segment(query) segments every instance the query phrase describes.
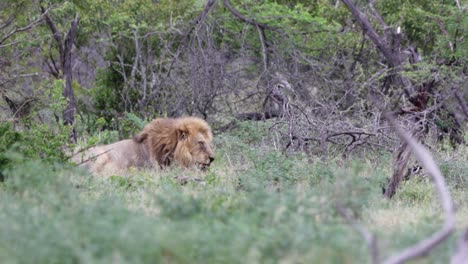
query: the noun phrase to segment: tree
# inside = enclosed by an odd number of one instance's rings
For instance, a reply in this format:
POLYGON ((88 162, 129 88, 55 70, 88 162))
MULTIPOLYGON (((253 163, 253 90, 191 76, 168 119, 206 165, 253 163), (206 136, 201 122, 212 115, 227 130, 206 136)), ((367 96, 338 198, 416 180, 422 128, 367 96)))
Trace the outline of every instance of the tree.
POLYGON ((25 77, 29 74, 13 74, 7 70, 12 66, 12 58, 19 53, 15 48, 24 44, 28 41, 24 34, 42 23, 42 17, 28 16, 23 14, 28 13, 34 4, 14 1, 2 1, 0 4, 0 94, 7 104, 12 113, 14 118, 27 116, 30 112, 34 98, 27 96, 23 97, 10 95, 15 91, 11 87, 17 78, 25 77))
MULTIPOLYGON (((65 125, 69 125, 73 127, 75 123, 76 103, 75 97, 72 85, 73 81, 73 77, 71 64, 72 58, 72 49, 76 39, 76 34, 79 21, 79 16, 77 13, 71 23, 70 27, 64 37, 62 32, 59 32, 56 25, 47 12, 41 2, 41 11, 46 23, 52 34, 56 42, 60 57, 60 62, 58 67, 53 59, 52 61, 53 67, 50 68, 56 77, 64 80, 63 96, 67 101, 67 105, 63 113, 63 121, 65 125)), ((76 142, 77 136, 74 127, 72 130, 72 135, 70 135, 70 139, 72 142, 76 142)))
MULTIPOLYGON (((432 98, 436 98, 435 89, 438 83, 432 76, 428 76, 428 79, 419 84, 412 83, 411 80, 402 74, 407 61, 412 65, 413 70, 417 70, 417 66, 422 60, 417 48, 413 46, 409 46, 405 48, 401 47, 402 36, 401 27, 394 28, 387 25, 382 17, 374 7, 374 0, 370 0, 368 5, 373 17, 380 25, 382 34, 379 34, 365 14, 350 0, 341 0, 352 14, 366 36, 368 36, 379 52, 383 55, 390 70, 383 85, 382 91, 373 91, 374 94, 382 93, 388 96, 396 95, 398 99, 404 94, 411 106, 404 106, 400 100, 395 101, 394 108, 400 108, 394 112, 403 115, 410 115, 413 129, 413 136, 420 140, 425 132, 427 125, 420 114, 428 108, 432 98), (397 87, 396 93, 390 89, 391 85, 397 87), (400 88, 403 92, 398 92, 400 88)), ((384 196, 390 198, 394 195, 399 184, 405 175, 410 156, 409 146, 403 142, 395 153, 394 162, 394 172, 385 190, 384 196)), ((375 103, 378 105, 384 105, 381 99, 374 96, 375 103)))

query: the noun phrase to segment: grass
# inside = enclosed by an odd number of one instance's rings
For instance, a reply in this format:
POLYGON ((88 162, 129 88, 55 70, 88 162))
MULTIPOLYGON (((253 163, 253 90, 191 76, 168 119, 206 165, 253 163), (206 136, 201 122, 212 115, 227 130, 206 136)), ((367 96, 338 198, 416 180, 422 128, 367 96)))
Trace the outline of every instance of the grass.
MULTIPOLYGON (((373 232, 377 234, 382 255, 386 256, 425 237, 438 228, 442 222, 440 206, 429 182, 412 180, 404 184, 393 200, 388 201, 382 198, 381 187, 390 171, 388 156, 381 156, 381 164, 375 164, 364 157, 346 161, 310 161, 303 155, 291 155, 286 157, 267 145, 264 129, 245 126, 231 133, 216 137, 216 160, 210 171, 204 174, 173 168, 163 171, 131 171, 126 175, 116 175, 106 178, 96 177, 61 164, 48 164, 32 160, 17 161, 17 166, 6 172, 8 179, 0 185, 0 263, 370 263, 370 256, 362 238, 336 213, 335 206, 338 201, 353 210, 354 215, 373 232), (202 181, 190 180, 182 186, 180 182, 180 177, 202 181)), ((450 162, 440 161, 458 208, 456 234, 427 257, 416 263, 447 263, 455 248, 456 238, 468 220, 468 202, 466 148, 450 156, 450 162)))

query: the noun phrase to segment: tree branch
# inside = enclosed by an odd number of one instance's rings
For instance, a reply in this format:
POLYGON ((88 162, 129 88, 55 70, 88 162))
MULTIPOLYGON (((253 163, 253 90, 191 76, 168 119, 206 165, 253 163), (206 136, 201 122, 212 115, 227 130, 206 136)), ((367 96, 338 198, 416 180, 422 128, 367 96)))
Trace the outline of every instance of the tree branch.
POLYGON ((386 42, 376 31, 372 26, 369 21, 366 15, 360 12, 351 0, 341 0, 345 4, 356 19, 357 22, 365 33, 382 53, 390 64, 390 66, 394 68, 400 66, 400 62, 394 55, 388 47, 386 42))
POLYGON ((223 3, 226 8, 236 17, 240 20, 251 25, 260 27, 260 28, 264 29, 275 30, 275 28, 265 24, 258 22, 243 15, 230 4, 228 0, 223 0, 223 3))
POLYGON ((467 120, 468 118, 468 105, 465 100, 463 96, 460 94, 460 90, 458 89, 454 94, 455 97, 459 103, 461 107, 466 118, 467 120))
POLYGON ((428 150, 427 150, 398 125, 394 118, 389 113, 384 113, 385 117, 394 128, 396 132, 405 142, 421 165, 430 176, 438 193, 444 213, 445 222, 441 229, 429 237, 421 241, 416 244, 405 249, 401 252, 388 258, 384 263, 387 264, 393 264, 402 263, 407 261, 424 255, 430 252, 435 247, 445 240, 453 231, 455 227, 454 209, 451 197, 443 176, 428 150))
POLYGON ((369 4, 368 4, 373 14, 379 22, 381 25, 385 33, 385 31, 388 27, 386 23, 385 23, 383 19, 380 15, 376 10, 374 7, 374 1, 376 0, 369 0, 369 4))
POLYGON ((196 25, 201 23, 205 18, 211 9, 214 4, 215 4, 216 0, 208 0, 206 5, 205 6, 205 7, 198 17, 194 19, 189 28, 182 38, 182 40, 180 41, 174 56, 169 66, 167 71, 166 78, 169 77, 170 74, 174 64, 177 59, 182 51, 184 45, 188 40, 193 30, 194 30, 196 25))
MULTIPOLYGON (((44 20, 41 18, 38 19, 32 22, 26 26, 16 29, 16 28, 11 30, 9 33, 0 39, 0 46, 8 39, 15 34, 21 32, 26 31, 38 24, 42 22, 44 20)), ((6 27, 12 22, 8 20, 5 25, 2 26, 2 30, 4 26, 5 27, 6 27)), ((43 10, 43 13, 47 13, 49 11, 47 10, 43 10)))
MULTIPOLYGON (((59 49, 59 53, 62 54, 63 54, 63 46, 62 35, 58 30, 55 24, 50 17, 46 11, 46 9, 41 5, 40 7, 41 9, 42 14, 45 20, 47 25, 51 31, 55 40, 56 40, 59 49)), ((42 4, 42 0, 41 3, 42 4)))
POLYGON ((260 43, 261 43, 262 53, 263 62, 264 66, 264 70, 265 72, 268 71, 269 59, 268 60, 267 46, 265 41, 265 37, 264 28, 263 30, 260 26, 256 25, 255 27, 256 27, 259 37, 260 43))
POLYGON ((457 250, 451 259, 451 264, 465 264, 468 259, 468 228, 466 228, 459 240, 458 243, 457 250))

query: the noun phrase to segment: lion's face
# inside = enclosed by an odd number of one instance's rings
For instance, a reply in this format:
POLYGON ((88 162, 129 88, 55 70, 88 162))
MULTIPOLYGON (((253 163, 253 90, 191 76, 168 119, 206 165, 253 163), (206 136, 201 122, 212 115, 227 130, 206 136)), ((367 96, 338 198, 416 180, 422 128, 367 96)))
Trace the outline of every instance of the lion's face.
POLYGON ((214 153, 212 148, 211 141, 212 136, 210 131, 192 131, 186 134, 185 135, 183 131, 179 137, 179 141, 175 150, 174 155, 174 160, 180 165, 186 167, 196 167, 202 170, 208 168, 214 159, 214 153))
POLYGON ((200 135, 189 143, 192 145, 191 150, 192 148, 191 152, 193 159, 193 164, 202 170, 205 170, 211 163, 214 159, 214 155, 213 150, 211 144, 211 142, 207 140, 204 136, 200 134, 200 135))

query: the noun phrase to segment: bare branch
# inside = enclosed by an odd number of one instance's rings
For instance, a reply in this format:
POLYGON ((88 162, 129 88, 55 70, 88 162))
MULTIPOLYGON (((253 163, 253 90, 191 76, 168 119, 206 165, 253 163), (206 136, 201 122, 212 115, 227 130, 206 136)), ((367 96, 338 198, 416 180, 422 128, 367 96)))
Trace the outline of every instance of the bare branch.
POLYGON ((256 21, 243 15, 230 4, 228 0, 223 0, 223 3, 226 8, 236 17, 240 20, 251 25, 260 27, 260 28, 264 29, 275 30, 275 28, 270 26, 256 21))
POLYGON ((381 25, 383 30, 385 31, 388 27, 386 23, 385 23, 383 19, 380 15, 376 10, 374 7, 374 1, 376 0, 369 0, 369 6, 373 14, 379 22, 381 25))
POLYGON ((378 264, 379 262, 379 256, 378 252, 377 241, 375 235, 370 232, 367 228, 359 223, 352 215, 349 209, 344 208, 341 204, 336 204, 336 208, 338 213, 362 236, 368 245, 372 258, 372 263, 374 264, 378 264))
POLYGON ((384 263, 389 264, 403 263, 404 262, 424 255, 430 252, 435 247, 445 240, 453 231, 455 226, 454 209, 451 197, 443 176, 428 150, 427 150, 398 125, 394 118, 389 113, 384 113, 385 117, 393 127, 402 140, 404 140, 416 158, 425 170, 430 176, 435 186, 436 191, 438 192, 442 207, 444 211, 445 222, 441 229, 433 234, 433 235, 425 239, 395 255, 388 258, 384 263))
POLYGON ((392 67, 397 67, 400 65, 400 61, 395 57, 391 50, 387 47, 387 43, 385 41, 376 31, 370 23, 366 15, 360 12, 351 0, 341 0, 345 4, 356 19, 358 24, 360 25, 362 29, 366 34, 382 53, 385 57, 392 67))
POLYGON ((57 43, 59 50, 59 54, 63 54, 63 46, 62 35, 58 30, 55 24, 50 17, 46 11, 46 10, 41 4, 41 11, 43 16, 45 20, 47 25, 51 31, 57 43))
MULTIPOLYGON (((93 156, 85 160, 83 160, 79 163, 75 164, 78 166, 83 164, 87 162, 97 158, 98 157, 107 153, 111 151, 113 149, 110 149, 108 150, 93 156)), ((72 157, 76 155, 77 154, 79 153, 77 153, 72 156, 72 157)))
POLYGON ((468 259, 468 228, 466 228, 459 240, 457 248, 457 250, 451 259, 451 264, 465 264, 468 259))
POLYGON ((259 37, 260 43, 261 43, 262 53, 263 62, 264 66, 264 70, 265 72, 268 71, 268 65, 269 65, 268 61, 267 45, 266 47, 264 28, 263 30, 260 26, 256 25, 255 27, 256 27, 259 37))
POLYGON ((455 97, 459 103, 461 107, 466 118, 468 119, 468 105, 465 100, 463 96, 460 94, 460 90, 456 90, 454 94, 455 97))
MULTIPOLYGON (((435 17, 434 20, 437 24, 442 33, 448 38, 449 37, 449 33, 446 29, 444 25, 441 20, 437 17, 435 17)), ((454 43, 453 45, 452 41, 449 41, 449 47, 452 53, 453 52, 455 51, 454 47, 454 43)))
MULTIPOLYGON (((0 39, 0 48, 4 42, 5 41, 15 34, 21 32, 26 31, 35 26, 43 21, 43 18, 39 18, 25 26, 20 28, 16 28, 12 29, 9 33, 0 39)), ((11 16, 5 25, 4 25, 5 27, 9 25, 12 21, 11 20, 10 22, 11 16)), ((49 9, 45 10, 43 10, 43 13, 47 13, 49 9)))
POLYGON ((192 32, 195 28, 197 24, 198 25, 204 20, 214 4, 215 4, 216 0, 208 0, 206 5, 205 6, 205 7, 198 17, 194 19, 189 28, 182 38, 180 42, 168 68, 166 78, 170 75, 172 69, 175 62, 181 53, 188 39, 189 39, 192 32))

